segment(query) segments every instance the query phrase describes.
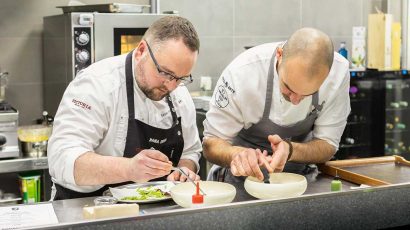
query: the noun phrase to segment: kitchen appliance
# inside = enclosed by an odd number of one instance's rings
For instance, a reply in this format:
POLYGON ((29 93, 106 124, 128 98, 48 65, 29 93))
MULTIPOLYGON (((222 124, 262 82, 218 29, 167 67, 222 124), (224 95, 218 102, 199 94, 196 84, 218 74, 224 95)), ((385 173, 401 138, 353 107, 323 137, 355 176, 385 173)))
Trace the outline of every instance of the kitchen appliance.
POLYGON ((18 111, 9 104, 4 101, 0 103, 0 159, 7 158, 12 158, 19 157, 19 151, 17 134, 18 120, 18 111))
POLYGON ((410 74, 408 70, 392 71, 385 71, 367 70, 361 71, 351 70, 350 91, 351 112, 348 118, 346 127, 343 134, 339 145, 339 149, 335 156, 336 159, 346 159, 372 157, 388 155, 400 155, 407 159, 410 159, 410 109, 409 105, 410 101, 410 74))
POLYGON ((168 14, 123 13, 73 12, 52 16, 44 17, 43 47, 44 81, 44 107, 51 115, 55 115, 58 106, 66 87, 74 78, 79 71, 87 67, 93 63, 108 57, 127 53, 135 48, 150 25, 158 19, 168 14))
POLYGON ((135 4, 117 3, 108 3, 104 4, 85 5, 63 6, 57 6, 57 8, 61 8, 63 11, 63 13, 80 12, 90 12, 111 13, 143 13, 144 9, 150 7, 150 5, 139 5, 135 4))

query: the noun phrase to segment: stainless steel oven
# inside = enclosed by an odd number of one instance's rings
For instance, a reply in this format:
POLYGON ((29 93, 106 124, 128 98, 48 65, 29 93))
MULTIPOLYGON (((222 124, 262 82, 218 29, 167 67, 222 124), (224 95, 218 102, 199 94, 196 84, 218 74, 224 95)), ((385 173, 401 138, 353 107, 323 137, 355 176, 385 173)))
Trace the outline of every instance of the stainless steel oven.
POLYGON ((44 17, 43 50, 44 92, 44 108, 51 114, 55 114, 64 91, 69 83, 81 69, 88 67, 92 63, 108 57, 121 54, 126 53, 135 48, 145 32, 154 21, 167 15, 163 14, 107 13, 102 13, 72 12, 59 15, 44 17))

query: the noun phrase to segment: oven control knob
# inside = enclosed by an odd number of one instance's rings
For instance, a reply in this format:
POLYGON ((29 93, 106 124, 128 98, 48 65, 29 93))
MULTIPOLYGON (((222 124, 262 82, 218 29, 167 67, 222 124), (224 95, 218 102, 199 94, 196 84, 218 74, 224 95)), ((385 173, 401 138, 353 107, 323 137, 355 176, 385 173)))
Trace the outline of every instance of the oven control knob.
POLYGON ((0 147, 4 146, 6 144, 7 140, 5 136, 1 135, 0 136, 0 147))
POLYGON ((78 36, 77 43, 80 45, 86 45, 88 43, 90 39, 88 34, 86 33, 82 33, 78 36))
POLYGON ((80 50, 80 51, 76 53, 76 60, 81 63, 85 63, 90 59, 90 55, 88 51, 86 50, 80 50))

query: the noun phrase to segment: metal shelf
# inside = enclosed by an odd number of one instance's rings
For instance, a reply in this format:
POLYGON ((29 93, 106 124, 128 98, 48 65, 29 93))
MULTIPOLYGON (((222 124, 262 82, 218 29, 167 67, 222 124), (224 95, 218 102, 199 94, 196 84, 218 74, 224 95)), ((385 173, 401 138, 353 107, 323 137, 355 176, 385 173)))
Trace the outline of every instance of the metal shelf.
POLYGON ((409 108, 408 107, 400 108, 395 108, 389 107, 385 109, 387 110, 385 111, 402 111, 409 110, 409 108))
POLYGON ((352 98, 351 97, 350 102, 370 102, 371 100, 370 99, 362 98, 352 98))
POLYGON ((41 170, 48 169, 48 162, 47 157, 41 157, 39 158, 21 158, 5 160, 0 160, 0 173, 23 172, 24 171, 41 170))
POLYGON ((391 130, 386 130, 385 133, 396 133, 407 132, 410 130, 404 129, 393 129, 391 130))
POLYGON ((361 143, 357 144, 340 144, 340 146, 338 147, 343 148, 352 148, 361 147, 370 146, 370 144, 368 143, 361 143))
POLYGON ((364 124, 362 125, 367 124, 371 124, 371 122, 367 121, 349 121, 348 120, 347 125, 355 125, 364 124))

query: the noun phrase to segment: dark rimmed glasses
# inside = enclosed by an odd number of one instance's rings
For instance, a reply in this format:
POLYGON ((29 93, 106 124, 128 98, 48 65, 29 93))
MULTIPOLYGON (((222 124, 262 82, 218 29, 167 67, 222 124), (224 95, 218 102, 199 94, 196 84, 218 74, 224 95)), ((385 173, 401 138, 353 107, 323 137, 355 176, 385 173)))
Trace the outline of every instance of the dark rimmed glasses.
POLYGON ((162 70, 160 66, 155 58, 153 53, 147 41, 144 39, 145 43, 146 42, 148 49, 148 50, 153 61, 160 76, 164 77, 164 78, 170 82, 174 80, 178 83, 183 83, 181 84, 187 85, 193 82, 193 79, 191 74, 188 76, 178 77, 173 74, 166 71, 162 70))

